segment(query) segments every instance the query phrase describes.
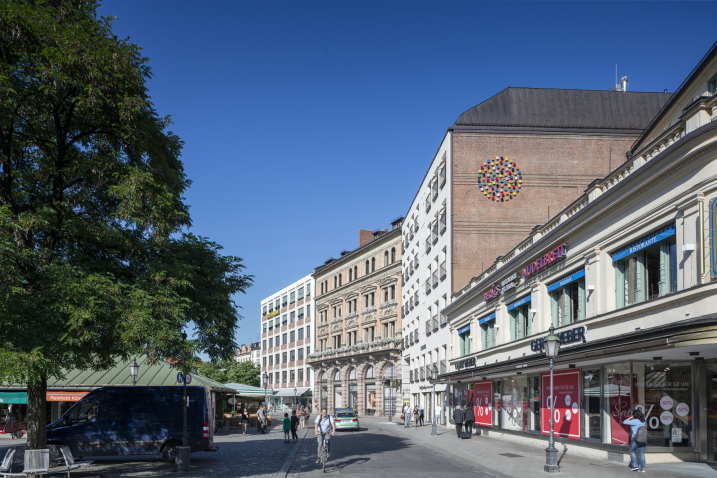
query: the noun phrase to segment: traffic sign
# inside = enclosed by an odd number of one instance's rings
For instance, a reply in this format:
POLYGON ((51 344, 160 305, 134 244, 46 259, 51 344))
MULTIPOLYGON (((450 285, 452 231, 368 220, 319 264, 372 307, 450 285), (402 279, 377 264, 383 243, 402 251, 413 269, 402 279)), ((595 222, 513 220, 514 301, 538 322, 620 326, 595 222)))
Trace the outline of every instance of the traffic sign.
POLYGON ((186 376, 186 383, 187 385, 191 384, 192 378, 191 374, 187 373, 186 376))
POLYGON ((181 384, 182 383, 183 383, 185 378, 183 373, 179 372, 178 371, 177 378, 177 382, 181 384))

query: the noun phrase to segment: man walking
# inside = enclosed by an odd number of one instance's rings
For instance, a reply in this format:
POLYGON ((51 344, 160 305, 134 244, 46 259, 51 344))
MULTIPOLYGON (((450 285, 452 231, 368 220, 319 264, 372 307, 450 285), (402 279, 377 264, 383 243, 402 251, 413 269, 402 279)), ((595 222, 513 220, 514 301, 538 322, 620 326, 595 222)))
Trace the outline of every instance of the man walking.
POLYGON ((434 419, 437 426, 440 426, 442 413, 442 408, 440 404, 436 403, 435 408, 435 412, 434 419))
POLYGON ((330 449, 330 437, 335 435, 335 428, 333 416, 327 414, 327 408, 322 408, 320 416, 319 414, 315 421, 315 436, 317 436, 317 441, 318 445, 317 452, 317 464, 321 462, 322 438, 321 433, 324 434, 323 440, 325 440, 327 445, 327 458, 328 460, 330 449))
POLYGON ((265 433, 266 423, 267 422, 266 415, 266 410, 264 406, 262 405, 259 409, 257 413, 257 417, 258 425, 260 431, 263 435, 265 433))
POLYGON ((473 407, 466 405, 465 408, 465 430, 471 433, 472 435, 472 430, 473 424, 475 421, 475 415, 473 407))
POLYGON ((403 409, 404 423, 404 427, 409 429, 410 425, 410 420, 412 412, 411 408, 408 402, 405 402, 404 405, 403 409))
POLYGON ((462 426, 465 419, 465 414, 463 409, 458 404, 453 412, 453 419, 455 423, 458 438, 461 439, 462 426))

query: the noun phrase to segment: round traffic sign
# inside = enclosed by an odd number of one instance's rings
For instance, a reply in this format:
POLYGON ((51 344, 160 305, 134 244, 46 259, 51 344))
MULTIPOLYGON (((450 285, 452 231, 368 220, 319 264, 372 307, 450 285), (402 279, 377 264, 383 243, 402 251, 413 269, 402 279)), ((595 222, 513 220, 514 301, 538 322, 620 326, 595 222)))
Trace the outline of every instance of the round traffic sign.
POLYGON ((187 373, 185 378, 186 382, 187 385, 191 384, 192 378, 191 374, 187 373))

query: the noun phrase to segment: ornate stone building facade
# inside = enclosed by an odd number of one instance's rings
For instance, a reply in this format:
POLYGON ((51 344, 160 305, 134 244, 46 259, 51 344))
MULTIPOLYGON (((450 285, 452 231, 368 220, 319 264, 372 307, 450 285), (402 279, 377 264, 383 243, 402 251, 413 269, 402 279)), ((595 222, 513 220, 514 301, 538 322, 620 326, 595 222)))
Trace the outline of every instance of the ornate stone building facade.
POLYGON ((307 362, 314 370, 314 405, 317 411, 326 406, 332 413, 337 408, 357 408, 360 416, 385 415, 387 411, 400 410, 401 395, 399 389, 384 386, 383 380, 401 378, 401 313, 401 226, 403 217, 392 222, 392 228, 374 232, 359 230, 359 247, 353 251, 344 251, 338 259, 330 259, 314 271, 316 293, 315 352, 309 355, 307 362))

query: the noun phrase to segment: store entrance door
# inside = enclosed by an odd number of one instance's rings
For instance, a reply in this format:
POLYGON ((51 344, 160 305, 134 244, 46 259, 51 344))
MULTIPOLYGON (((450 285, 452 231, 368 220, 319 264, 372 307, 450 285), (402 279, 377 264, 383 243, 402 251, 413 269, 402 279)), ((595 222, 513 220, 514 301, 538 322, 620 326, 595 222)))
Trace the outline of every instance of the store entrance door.
POLYGON ((707 406, 705 411, 707 418, 707 455, 709 460, 717 460, 717 364, 706 364, 707 394, 707 406))

